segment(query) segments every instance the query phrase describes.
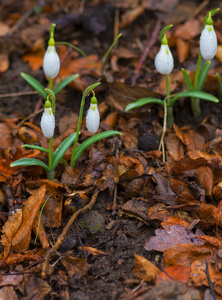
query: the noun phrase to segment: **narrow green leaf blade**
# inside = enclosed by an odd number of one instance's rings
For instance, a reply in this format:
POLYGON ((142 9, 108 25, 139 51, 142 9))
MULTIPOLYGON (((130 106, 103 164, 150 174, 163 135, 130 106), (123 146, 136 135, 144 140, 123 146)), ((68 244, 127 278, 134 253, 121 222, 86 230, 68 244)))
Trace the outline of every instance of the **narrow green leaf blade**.
POLYGON ((76 136, 76 133, 73 133, 73 134, 66 138, 60 145, 56 150, 53 155, 52 160, 52 170, 54 170, 58 164, 60 160, 61 160, 65 153, 74 141, 76 136))
POLYGON ((219 86, 218 93, 218 97, 221 102, 222 96, 222 82, 220 77, 218 73, 216 73, 216 78, 217 76, 219 86))
POLYGON ((184 80, 188 90, 191 91, 195 90, 194 89, 192 82, 186 70, 182 68, 181 70, 183 75, 184 80))
POLYGON ((43 162, 37 159, 27 158, 22 158, 18 160, 13 162, 10 166, 10 167, 27 166, 32 166, 36 165, 44 168, 47 172, 51 172, 50 168, 43 162))
POLYGON ((80 145, 76 150, 74 160, 74 164, 75 166, 76 162, 80 157, 83 151, 87 149, 90 146, 100 140, 111 136, 114 135, 121 135, 122 133, 118 131, 112 130, 108 131, 107 131, 99 133, 89 138, 80 145))
POLYGON ((46 100, 47 98, 47 94, 43 85, 33 77, 28 74, 22 72, 21 74, 20 74, 22 78, 30 84, 30 86, 32 86, 35 90, 39 92, 42 97, 46 100))
POLYGON ((203 29, 205 27, 207 19, 208 18, 210 13, 211 13, 211 17, 215 14, 221 9, 217 8, 207 13, 203 20, 203 29))
POLYGON ((125 111, 128 111, 135 108, 138 108, 144 105, 152 103, 162 105, 160 106, 164 107, 164 101, 160 99, 156 98, 149 97, 147 98, 142 98, 134 102, 127 105, 125 109, 125 111))
MULTIPOLYGON (((47 153, 49 153, 49 149, 44 148, 40 146, 36 145, 23 144, 21 147, 24 147, 32 149, 41 151, 47 153)), ((62 157, 61 162, 65 164, 66 161, 65 161, 62 157)))
POLYGON ((169 25, 163 28, 160 34, 162 40, 164 36, 164 34, 174 25, 172 24, 169 25))
POLYGON ((62 81, 56 86, 54 90, 54 94, 56 95, 66 86, 72 81, 76 79, 79 75, 77 74, 73 74, 62 81))
POLYGON ((211 63, 210 61, 206 61, 202 67, 199 74, 198 84, 197 89, 198 91, 202 91, 202 89, 203 87, 208 73, 211 63))
POLYGON ((177 100, 182 97, 189 97, 198 98, 203 100, 212 101, 210 102, 218 103, 219 101, 219 99, 212 95, 208 93, 197 91, 182 91, 176 95, 168 102, 168 106, 172 106, 176 100, 177 100))
POLYGON ((37 150, 44 152, 49 153, 49 149, 47 149, 37 145, 24 144, 20 146, 23 147, 24 147, 32 149, 37 150))

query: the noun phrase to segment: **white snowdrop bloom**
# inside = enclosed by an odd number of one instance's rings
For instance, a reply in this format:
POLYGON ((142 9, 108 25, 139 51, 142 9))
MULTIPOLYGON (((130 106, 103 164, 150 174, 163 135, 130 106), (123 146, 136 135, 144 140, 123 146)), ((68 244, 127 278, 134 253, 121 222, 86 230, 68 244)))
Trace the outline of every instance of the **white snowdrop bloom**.
POLYGON ((60 67, 60 60, 58 54, 57 54, 55 46, 53 46, 49 45, 44 56, 43 63, 43 70, 46 76, 52 79, 56 77, 58 74, 60 67))
POLYGON ((40 126, 41 124, 41 129, 44 136, 50 139, 53 136, 55 127, 55 118, 51 107, 45 107, 42 116, 40 126))
MULTIPOLYGON (((91 133, 95 134, 98 130, 100 122, 100 117, 97 105, 97 103, 92 103, 91 101, 90 107, 87 112, 86 119, 86 124, 87 130, 91 133)), ((94 98, 93 96, 92 100, 94 98)))
POLYGON ((217 51, 217 38, 213 25, 205 25, 205 26, 201 33, 200 40, 200 50, 202 57, 206 60, 211 60, 215 55, 217 51))
POLYGON ((159 51, 156 56, 155 59, 154 63, 157 70, 161 75, 169 74, 172 72, 174 65, 174 60, 171 52, 168 45, 166 44, 162 44, 159 51))

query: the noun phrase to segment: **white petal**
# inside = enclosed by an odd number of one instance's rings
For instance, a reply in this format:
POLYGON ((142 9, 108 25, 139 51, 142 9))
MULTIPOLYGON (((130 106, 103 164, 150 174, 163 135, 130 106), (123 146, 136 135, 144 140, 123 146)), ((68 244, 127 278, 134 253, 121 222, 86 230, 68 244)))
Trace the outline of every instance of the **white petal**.
POLYGON ((52 111, 52 108, 44 108, 44 112, 43 112, 40 125, 41 125, 41 130, 45 137, 50 138, 53 136, 55 127, 55 118, 52 111))
POLYGON ((97 132, 99 127, 100 121, 100 117, 98 109, 97 104, 90 104, 90 107, 87 112, 86 119, 86 126, 89 132, 94 134, 95 133, 97 132))
POLYGON ((205 26, 201 33, 200 40, 200 50, 202 57, 206 60, 211 60, 215 55, 217 51, 217 38, 214 29, 213 25, 205 25, 205 26))
POLYGON ((60 68, 60 60, 55 48, 55 46, 48 46, 48 47, 44 56, 43 63, 43 70, 46 76, 53 79, 54 78, 57 76, 60 68))
POLYGON ((160 50, 156 55, 154 63, 157 70, 160 74, 169 74, 172 72, 174 65, 174 60, 171 52, 168 46, 169 45, 161 45, 160 50))

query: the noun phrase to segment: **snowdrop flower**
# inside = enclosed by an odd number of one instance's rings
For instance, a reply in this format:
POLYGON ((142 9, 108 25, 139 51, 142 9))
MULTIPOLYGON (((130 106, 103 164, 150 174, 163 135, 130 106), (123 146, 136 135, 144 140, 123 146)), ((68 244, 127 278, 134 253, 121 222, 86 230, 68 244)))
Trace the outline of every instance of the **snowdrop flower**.
POLYGON ((214 29, 213 25, 213 21, 210 15, 209 16, 207 20, 204 28, 201 33, 200 40, 200 50, 202 57, 206 60, 211 60, 215 55, 217 51, 217 38, 214 29))
POLYGON ((165 35, 164 36, 162 40, 162 44, 159 51, 156 56, 155 59, 154 63, 156 68, 159 73, 163 75, 167 74, 167 75, 171 73, 173 69, 174 65, 174 60, 172 54, 168 45, 168 41, 165 35))
POLYGON ((43 70, 46 76, 52 79, 54 79, 58 74, 60 67, 60 60, 55 47, 55 42, 53 38, 50 38, 46 52, 44 56, 43 63, 43 70))
POLYGON ((55 119, 54 115, 52 111, 51 103, 48 99, 45 103, 44 112, 43 112, 40 125, 41 125, 41 128, 43 135, 49 139, 53 136, 55 127, 55 119))
POLYGON ((87 112, 86 119, 86 126, 89 132, 95 134, 98 130, 100 122, 100 117, 97 105, 97 100, 95 96, 94 95, 91 99, 90 107, 87 112))

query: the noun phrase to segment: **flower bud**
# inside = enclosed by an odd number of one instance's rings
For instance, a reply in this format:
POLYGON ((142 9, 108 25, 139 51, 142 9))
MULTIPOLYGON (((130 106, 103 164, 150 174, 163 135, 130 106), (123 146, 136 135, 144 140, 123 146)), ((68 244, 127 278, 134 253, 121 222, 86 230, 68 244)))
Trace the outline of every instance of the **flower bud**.
POLYGON ((60 60, 55 47, 52 42, 51 44, 50 42, 51 38, 49 41, 49 44, 46 51, 46 52, 44 56, 43 63, 43 70, 46 76, 52 79, 56 77, 58 74, 60 67, 60 60))
POLYGON ((167 74, 167 75, 171 73, 173 69, 174 65, 174 60, 171 52, 169 48, 168 43, 166 36, 164 36, 162 40, 162 44, 160 48, 160 50, 157 54, 155 58, 154 64, 158 72, 163 75, 167 74))
POLYGON ((42 113, 41 124, 40 122, 42 132, 45 137, 50 138, 53 136, 55 127, 55 118, 53 112, 52 113, 51 103, 48 99, 45 103, 45 106, 43 114, 42 113))
POLYGON ((204 28, 201 33, 200 40, 200 50, 202 57, 206 60, 211 60, 215 55, 217 51, 217 39, 215 31, 214 32, 213 22, 211 18, 212 17, 208 17, 206 24, 204 28))
POLYGON ((86 126, 89 132, 95 134, 98 130, 100 122, 100 117, 97 105, 97 100, 95 96, 91 98, 91 102, 90 107, 87 112, 86 119, 86 126))

